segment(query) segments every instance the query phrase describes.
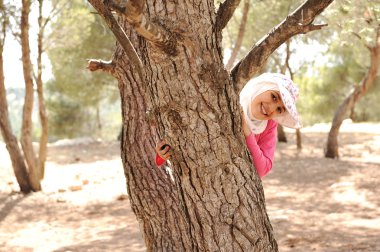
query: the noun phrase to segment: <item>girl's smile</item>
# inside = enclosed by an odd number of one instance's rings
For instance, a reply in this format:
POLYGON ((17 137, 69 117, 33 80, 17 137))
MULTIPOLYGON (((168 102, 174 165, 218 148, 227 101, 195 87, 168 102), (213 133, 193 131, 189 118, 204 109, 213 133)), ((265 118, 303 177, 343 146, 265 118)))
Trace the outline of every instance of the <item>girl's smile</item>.
POLYGON ((271 90, 267 90, 269 91, 264 92, 257 96, 253 99, 250 105, 250 117, 259 120, 268 120, 282 115, 286 112, 284 104, 278 91, 271 90))

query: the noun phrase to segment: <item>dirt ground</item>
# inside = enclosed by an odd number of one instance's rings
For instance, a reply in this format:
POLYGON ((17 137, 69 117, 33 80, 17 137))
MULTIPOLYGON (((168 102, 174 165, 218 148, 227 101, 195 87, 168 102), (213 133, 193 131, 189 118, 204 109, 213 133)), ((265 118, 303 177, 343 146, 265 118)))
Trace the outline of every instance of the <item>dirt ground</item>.
MULTIPOLYGON (((323 148, 329 126, 324 124, 317 125, 302 130, 303 150, 297 151, 295 144, 295 134, 291 130, 287 134, 289 143, 279 143, 277 148, 274 169, 263 181, 267 210, 281 251, 295 251, 299 252, 316 251, 324 252, 353 251, 380 251, 380 124, 354 124, 347 122, 342 126, 339 141, 341 147, 339 160, 323 159, 323 148)), ((45 178, 42 185, 44 191, 23 196, 16 192, 18 188, 4 144, 0 142, 0 251, 126 251, 130 252, 145 251, 138 224, 129 204, 121 161, 119 157, 119 143, 94 141, 87 139, 73 141, 65 140, 50 145, 45 178)))

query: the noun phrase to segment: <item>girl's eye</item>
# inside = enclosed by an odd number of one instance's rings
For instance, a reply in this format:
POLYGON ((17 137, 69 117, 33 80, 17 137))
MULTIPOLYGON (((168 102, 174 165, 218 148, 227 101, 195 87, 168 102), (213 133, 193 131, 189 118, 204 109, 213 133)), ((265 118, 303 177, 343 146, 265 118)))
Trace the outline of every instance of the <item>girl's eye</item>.
POLYGON ((272 98, 275 102, 277 99, 277 97, 273 94, 272 93, 272 98))

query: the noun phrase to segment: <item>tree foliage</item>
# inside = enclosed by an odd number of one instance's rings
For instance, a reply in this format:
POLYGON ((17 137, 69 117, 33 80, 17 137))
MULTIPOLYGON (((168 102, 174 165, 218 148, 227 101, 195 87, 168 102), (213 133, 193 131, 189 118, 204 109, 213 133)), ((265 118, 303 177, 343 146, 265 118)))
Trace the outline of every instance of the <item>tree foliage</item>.
MULTIPOLYGON (((52 64, 54 79, 49 82, 48 87, 49 96, 48 105, 51 123, 51 138, 70 137, 77 137, 83 135, 93 135, 98 132, 101 123, 97 119, 97 110, 109 112, 109 104, 113 104, 117 99, 117 85, 115 80, 109 76, 96 73, 90 73, 86 68, 87 60, 94 56, 102 58, 110 58, 113 53, 115 41, 108 31, 100 21, 98 15, 94 14, 89 14, 91 10, 88 6, 84 5, 82 1, 77 0, 70 3, 70 8, 65 9, 57 18, 52 25, 51 46, 48 50, 48 54, 52 64)), ((115 139, 118 133, 120 120, 111 119, 118 125, 112 125, 116 131, 112 134, 115 139)))
MULTIPOLYGON (((302 68, 303 73, 299 80, 301 86, 300 109, 303 115, 304 122, 308 125, 320 122, 327 122, 331 121, 336 109, 355 85, 358 85, 370 66, 370 54, 366 47, 373 46, 376 30, 379 24, 379 7, 380 1, 363 1, 359 2, 355 1, 339 0, 334 3, 331 8, 324 13, 324 18, 329 22, 329 32, 323 31, 319 40, 326 43, 329 49, 324 52, 324 56, 322 64, 316 65, 306 65, 302 68)), ((356 104, 355 109, 355 119, 361 121, 376 121, 380 120, 380 114, 375 106, 368 105, 380 98, 379 87, 379 80, 377 79, 374 86, 367 95, 356 104)))
MULTIPOLYGON (((251 49, 252 45, 266 34, 276 25, 299 6, 302 1, 300 0, 295 0, 277 1, 273 0, 267 1, 258 1, 250 0, 250 4, 251 6, 248 15, 247 28, 246 26, 245 34, 241 48, 237 58, 240 59, 251 49), (267 6, 271 6, 269 12, 267 6)), ((239 27, 243 11, 243 0, 240 4, 231 20, 223 31, 223 47, 226 53, 224 54, 228 56, 228 52, 232 49, 236 41, 238 35, 239 27)))

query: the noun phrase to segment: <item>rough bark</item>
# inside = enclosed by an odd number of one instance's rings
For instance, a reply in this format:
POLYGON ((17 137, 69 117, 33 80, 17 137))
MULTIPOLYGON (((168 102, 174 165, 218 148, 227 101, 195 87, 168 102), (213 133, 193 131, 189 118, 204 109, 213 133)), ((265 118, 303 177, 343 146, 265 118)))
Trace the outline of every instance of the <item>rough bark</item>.
POLYGON ((285 19, 269 33, 258 42, 255 45, 249 53, 232 69, 231 74, 237 90, 241 90, 245 83, 253 77, 261 68, 271 54, 283 43, 293 36, 298 34, 302 34, 319 29, 326 25, 314 25, 313 22, 315 17, 319 14, 333 2, 333 0, 308 0, 285 19))
POLYGON ((348 96, 344 100, 340 106, 339 106, 334 115, 330 131, 329 132, 325 150, 325 158, 338 158, 339 156, 338 136, 340 127, 343 121, 343 120, 347 118, 348 114, 354 107, 358 100, 367 93, 370 88, 372 87, 377 76, 379 70, 380 56, 380 27, 378 27, 375 38, 376 44, 372 47, 368 47, 370 54, 370 67, 365 75, 359 84, 360 85, 355 86, 348 96))
POLYGON ((37 72, 37 81, 36 79, 37 89, 40 121, 41 125, 41 134, 39 144, 39 152, 38 159, 37 168, 39 172, 39 180, 42 180, 44 178, 45 170, 45 164, 47 155, 48 133, 48 120, 46 108, 44 98, 43 86, 42 75, 42 63, 43 43, 43 39, 45 27, 46 23, 43 22, 42 10, 43 4, 43 0, 39 0, 39 15, 38 22, 39 26, 38 39, 38 49, 37 68, 38 66, 37 72))
MULTIPOLYGON (((150 90, 158 109, 149 113, 158 116, 157 124, 160 135, 169 141, 175 153, 173 160, 173 168, 174 184, 168 177, 164 178, 153 164, 154 150, 154 142, 158 140, 157 134, 152 134, 146 118, 146 109, 142 94, 138 97, 141 83, 135 83, 135 72, 130 72, 131 76, 126 80, 126 70, 115 69, 121 82, 124 129, 122 140, 122 152, 132 205, 144 230, 144 236, 149 251, 208 251, 212 250, 239 251, 276 251, 277 247, 265 209, 264 199, 260 180, 255 174, 244 147, 244 141, 240 131, 240 121, 233 118, 233 113, 238 109, 237 98, 222 63, 222 59, 217 46, 216 34, 212 34, 213 4, 204 2, 197 9, 193 6, 172 6, 168 2, 164 8, 176 10, 172 14, 180 18, 179 23, 187 24, 188 30, 183 42, 187 46, 179 47, 177 57, 170 57, 158 47, 143 43, 136 46, 146 70, 150 90), (130 108, 133 104, 138 103, 142 108, 130 108), (193 17, 189 20, 187 12, 193 13, 193 17)), ((176 24, 169 21, 165 13, 157 12, 159 5, 155 6, 150 3, 147 12, 163 22, 165 26, 174 29, 176 24)), ((113 59, 120 64, 124 57, 113 59)))
POLYGON ((37 191, 41 190, 39 170, 36 164, 36 157, 33 149, 32 140, 32 119, 33 99, 34 91, 33 87, 32 70, 32 66, 30 58, 29 33, 29 20, 30 6, 31 4, 30 0, 23 0, 22 3, 21 28, 21 38, 22 56, 23 70, 25 86, 25 98, 23 110, 22 130, 21 137, 21 143, 28 169, 29 174, 29 179, 31 186, 34 191, 37 191))
POLYGON ((229 21, 232 17, 241 0, 225 0, 220 6, 217 13, 216 20, 216 28, 218 32, 222 30, 227 25, 229 21))
MULTIPOLYGON (((141 39, 141 32, 133 30, 128 17, 123 14, 118 20, 135 48, 146 74, 146 83, 142 83, 136 72, 131 65, 132 61, 119 45, 112 60, 116 66, 113 75, 118 79, 122 103, 123 131, 121 142, 123 163, 132 207, 141 225, 148 251, 278 251, 277 246, 265 208, 264 196, 260 179, 257 175, 245 147, 245 143, 241 130, 241 121, 237 95, 232 80, 223 65, 220 40, 221 34, 215 27, 215 18, 214 1, 196 0, 191 2, 181 1, 148 1, 143 14, 147 20, 153 20, 168 31, 180 34, 175 55, 168 53, 169 49, 158 45, 152 41, 141 39), (170 144, 174 153, 172 164, 173 180, 161 169, 156 168, 154 164, 154 144, 160 138, 165 138, 170 144), (145 95, 145 89, 149 94, 145 95)), ((98 1, 90 0, 92 4, 102 4, 98 1)))
MULTIPOLYGON (((147 113, 147 106, 148 102, 146 92, 136 75, 137 74, 121 46, 117 47, 113 61, 91 60, 88 68, 92 71, 101 70, 111 74, 119 80, 119 87, 122 104, 123 127, 118 138, 121 143, 121 156, 123 161, 128 190, 133 209, 139 222, 148 251, 193 251, 192 239, 189 233, 190 227, 185 213, 180 202, 181 196, 176 186, 164 168, 159 169, 155 166, 154 159, 155 143, 158 139, 158 133, 155 127, 152 113, 147 113)), ((134 34, 130 34, 131 38, 136 46, 140 46, 140 41, 134 34)))
MULTIPOLYGON (((8 106, 6 97, 6 93, 4 80, 3 53, 4 44, 6 33, 6 24, 1 22, 1 30, 0 53, 0 130, 11 160, 13 169, 15 176, 20 188, 21 192, 28 193, 32 190, 29 184, 27 169, 23 159, 21 151, 19 147, 17 139, 14 135, 12 131, 11 124, 9 119, 8 106)), ((0 6, 3 6, 3 1, 0 1, 0 6)))
POLYGON ((244 37, 246 25, 247 25, 248 14, 250 5, 249 0, 245 0, 243 8, 243 13, 241 21, 239 26, 239 30, 235 44, 230 57, 226 65, 226 69, 229 70, 231 70, 241 48, 244 37))

